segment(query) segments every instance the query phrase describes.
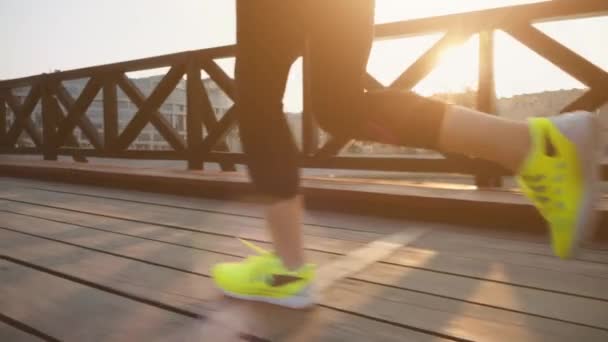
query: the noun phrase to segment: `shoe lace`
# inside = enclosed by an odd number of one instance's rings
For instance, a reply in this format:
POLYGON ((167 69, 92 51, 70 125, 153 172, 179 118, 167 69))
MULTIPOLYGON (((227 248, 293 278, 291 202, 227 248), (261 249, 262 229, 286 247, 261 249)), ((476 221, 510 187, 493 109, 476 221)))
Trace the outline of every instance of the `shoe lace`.
MULTIPOLYGON (((274 264, 276 261, 276 257, 273 252, 267 250, 249 241, 239 238, 238 238, 243 244, 256 253, 255 255, 248 257, 248 261, 256 264, 256 267, 253 268, 253 277, 259 277, 260 274, 266 274, 268 270, 268 264, 274 264)), ((288 274, 292 273, 284 269, 285 270, 279 273, 283 274, 288 274)), ((294 273, 295 274, 291 274, 296 277, 300 277, 300 275, 294 273)), ((284 268, 282 264, 280 268, 284 268)), ((304 267, 310 267, 305 265, 304 267)))
POLYGON ((251 242, 240 238, 238 238, 241 243, 242 243, 253 251, 260 255, 270 254, 271 252, 259 246, 258 246, 251 242))
POLYGON ((239 238, 237 239, 256 254, 250 256, 246 258, 245 262, 249 263, 252 267, 251 269, 252 273, 252 277, 256 278, 262 276, 267 273, 268 268, 268 264, 273 262, 273 253, 249 241, 239 238))
MULTIPOLYGON (((541 174, 524 175, 524 179, 533 199, 536 203, 543 214, 544 215, 552 215, 554 222, 563 213, 566 208, 566 206, 562 199, 563 189, 562 185, 565 177, 562 173, 558 173, 549 177, 547 175, 541 174)), ((556 167, 560 169, 561 165, 556 167)))

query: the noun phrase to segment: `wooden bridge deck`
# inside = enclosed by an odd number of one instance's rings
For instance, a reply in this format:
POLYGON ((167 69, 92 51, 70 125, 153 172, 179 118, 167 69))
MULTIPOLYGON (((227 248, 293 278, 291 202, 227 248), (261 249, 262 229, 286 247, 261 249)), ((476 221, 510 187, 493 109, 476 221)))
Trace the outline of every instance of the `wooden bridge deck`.
POLYGON ((249 253, 235 237, 245 238, 269 247, 259 204, 236 202, 2 177, 0 181, 0 341, 60 340, 71 341, 411 341, 424 340, 523 341, 608 341, 608 246, 598 243, 584 248, 576 260, 561 261, 552 256, 543 236, 389 219, 308 210, 304 228, 307 257, 322 266, 347 258, 347 254, 389 234, 424 230, 423 234, 391 255, 373 263, 360 272, 333 283, 315 309, 296 311, 226 299, 212 286, 208 268, 217 261, 238 260, 249 253))

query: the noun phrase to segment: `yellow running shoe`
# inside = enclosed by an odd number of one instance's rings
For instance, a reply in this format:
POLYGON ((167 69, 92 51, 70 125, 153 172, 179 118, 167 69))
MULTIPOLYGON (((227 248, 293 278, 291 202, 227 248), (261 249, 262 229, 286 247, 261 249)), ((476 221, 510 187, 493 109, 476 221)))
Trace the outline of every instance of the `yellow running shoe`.
POLYGON ((275 255, 249 242, 240 240, 246 245, 259 254, 251 256, 240 262, 222 263, 215 265, 212 270, 212 277, 217 287, 228 296, 241 299, 259 301, 292 308, 305 308, 314 304, 312 286, 315 270, 315 266, 311 264, 306 264, 296 271, 289 271, 283 265, 281 260, 275 255))
POLYGON ((551 238, 554 253, 563 259, 572 256, 581 239, 589 235, 596 223, 596 205, 598 196, 599 164, 598 124, 594 115, 587 112, 575 112, 548 118, 529 118, 532 148, 517 177, 518 182, 524 192, 531 200, 550 226, 551 238))

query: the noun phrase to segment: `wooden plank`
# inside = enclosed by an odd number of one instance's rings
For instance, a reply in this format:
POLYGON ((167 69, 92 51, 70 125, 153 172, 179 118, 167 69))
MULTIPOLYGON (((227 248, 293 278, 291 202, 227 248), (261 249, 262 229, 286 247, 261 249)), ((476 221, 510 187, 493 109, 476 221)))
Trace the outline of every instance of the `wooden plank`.
POLYGON ((169 144, 177 151, 182 151, 186 149, 186 145, 181 137, 170 124, 164 116, 159 112, 159 108, 162 104, 175 88, 181 79, 185 72, 185 66, 182 64, 172 66, 147 99, 146 99, 134 83, 123 74, 119 76, 118 84, 125 93, 138 108, 138 110, 121 134, 117 146, 121 150, 128 148, 148 122, 152 124, 169 144))
MULTIPOLYGON (((376 264, 352 278, 380 286, 385 283, 393 288, 412 290, 432 297, 449 298, 457 303, 464 301, 475 306, 502 308, 510 312, 531 313, 525 316, 526 322, 537 316, 546 317, 535 323, 546 329, 547 320, 563 324, 570 321, 573 326, 588 325, 607 331, 605 318, 608 308, 605 302, 583 298, 512 286, 462 277, 400 267, 393 265, 376 264)), ((124 236, 116 237, 109 233, 90 231, 36 219, 19 217, 15 215, 0 213, 0 218, 12 228, 21 231, 88 247, 102 250, 140 260, 147 260, 158 265, 166 265, 173 268, 204 275, 215 262, 235 259, 231 256, 180 247, 163 245, 156 242, 139 240, 124 236)), ((318 253, 308 253, 313 262, 328 262, 320 259, 318 253)), ((502 309, 487 318, 505 315, 502 309)), ((512 323, 509 315, 506 320, 512 323)))
POLYGON ((205 323, 201 328, 201 335, 208 338, 220 328, 223 338, 228 332, 233 338, 237 329, 271 340, 286 339, 293 340, 297 337, 306 340, 374 340, 381 336, 390 341, 428 339, 430 336, 410 330, 330 309, 326 307, 318 307, 313 312, 297 311, 262 305, 227 300, 215 289, 209 278, 147 264, 128 259, 95 252, 85 249, 7 231, 0 231, 0 245, 10 254, 27 261, 39 263, 41 266, 143 298, 197 313, 206 317, 205 323), (229 311, 234 314, 226 318, 221 315, 213 315, 220 310, 224 312, 229 311), (269 321, 282 323, 269 325, 269 321))
MULTIPOLYGON (((88 196, 136 202, 143 204, 166 206, 198 211, 202 213, 209 212, 223 214, 229 214, 253 218, 264 219, 264 204, 220 200, 196 197, 187 197, 168 194, 161 194, 131 190, 127 191, 115 188, 63 183, 58 183, 32 179, 0 178, 0 182, 7 188, 35 188, 40 190, 66 192, 83 196, 88 196)), ((340 228, 348 230, 368 231, 370 241, 382 235, 396 233, 412 222, 394 219, 332 212, 311 210, 307 209, 304 214, 304 223, 309 225, 340 228)))
POLYGON ((207 277, 168 268, 157 266, 118 256, 98 252, 85 248, 69 245, 11 231, 0 229, 1 243, 6 255, 54 271, 69 275, 129 295, 143 303, 146 299, 152 303, 163 304, 202 316, 206 315, 218 306, 217 301, 221 300, 221 295, 215 290, 207 277))
MULTIPOLYGON (((62 208, 82 211, 86 213, 98 214, 120 219, 137 220, 145 217, 134 215, 134 211, 147 214, 143 222, 154 222, 168 226, 172 225, 198 231, 212 233, 222 233, 233 236, 243 230, 238 227, 248 230, 254 228, 264 231, 265 227, 263 218, 255 219, 231 215, 228 216, 214 213, 202 213, 193 216, 192 210, 159 206, 154 206, 152 210, 150 206, 146 204, 136 203, 106 199, 86 198, 86 203, 82 203, 85 199, 81 196, 69 194, 54 193, 33 189, 22 189, 16 190, 0 190, 1 197, 8 199, 25 200, 32 203, 52 206, 56 205, 62 208), (218 225, 222 227, 220 231, 205 227, 218 225)), ((341 229, 329 229, 316 226, 304 225, 304 235, 364 242, 368 242, 379 237, 380 234, 362 231, 352 231, 341 229)))
MULTIPOLYGON (((46 336, 42 335, 47 338, 44 338, 35 336, 24 331, 16 328, 8 324, 2 323, 0 320, 0 340, 4 341, 17 342, 28 342, 39 341, 52 340, 46 336)), ((2 318, 0 312, 0 319, 2 318)))
MULTIPOLYGON (((262 246, 270 248, 270 239, 266 231, 262 229, 257 229, 249 225, 229 222, 230 217, 226 218, 223 225, 221 217, 217 219, 217 223, 208 222, 204 215, 198 218, 202 221, 206 221, 204 225, 192 228, 182 227, 160 226, 152 222, 140 221, 126 221, 105 216, 90 215, 80 212, 67 211, 46 207, 7 201, 3 201, 3 206, 0 210, 15 212, 68 223, 77 224, 123 234, 128 234, 138 237, 150 238, 173 243, 184 243, 189 246, 214 251, 231 250, 240 255, 246 255, 246 251, 236 237, 256 242, 262 246), (105 220, 105 224, 100 224, 99 219, 105 220), (124 229, 120 227, 128 224, 124 229)), ((305 235, 304 240, 307 250, 312 251, 328 252, 332 254, 344 254, 363 245, 360 243, 316 236, 305 235)))
MULTIPOLYGON (((162 255, 154 256, 154 262, 190 271, 196 274, 207 275, 210 268, 218 262, 239 260, 240 257, 251 253, 246 247, 235 245, 227 251, 219 251, 212 252, 202 249, 197 249, 187 246, 187 240, 193 238, 191 234, 181 236, 182 240, 173 244, 169 244, 152 240, 88 229, 82 229, 81 227, 43 220, 4 212, 0 212, 0 216, 5 227, 14 228, 27 233, 59 240, 92 248, 111 252, 139 259, 146 259, 148 251, 163 250, 162 255), (34 221, 38 224, 45 223, 46 227, 38 227, 30 226, 34 221), (30 225, 23 223, 28 221, 30 225)), ((336 258, 336 256, 317 252, 310 252, 305 255, 313 261, 320 263, 326 263, 336 258)), ((161 231, 153 231, 157 238, 168 233, 161 231)))
MULTIPOLYGON (((476 237, 471 235, 453 234, 446 232, 438 232, 433 234, 430 234, 412 244, 413 247, 432 250, 459 250, 477 248, 491 255, 495 251, 504 251, 525 254, 529 257, 536 255, 555 257, 548 243, 536 243, 521 241, 515 241, 507 239, 496 239, 485 237, 476 237)), ((580 260, 603 263, 608 263, 608 251, 594 250, 587 250, 583 248, 577 256, 580 260)), ((559 262, 567 263, 567 259, 559 262)))
MULTIPOLYGON (((413 292, 397 289, 391 290, 383 286, 354 281, 350 281, 345 285, 339 283, 334 286, 321 304, 325 308, 335 308, 374 319, 379 319, 397 324, 453 337, 476 340, 494 340, 495 336, 509 336, 518 340, 528 339, 535 340, 569 340, 574 335, 600 341, 606 338, 606 331, 588 328, 573 324, 536 317, 436 296, 418 292, 413 292), (408 312, 408 316, 401 313, 408 312)), ((103 238, 96 245, 117 256, 124 255, 129 258, 139 258, 143 261, 153 262, 159 266, 168 260, 179 260, 167 254, 173 254, 175 250, 153 247, 147 242, 140 242, 136 248, 122 248, 122 244, 113 243, 103 238)), ((179 263, 166 265, 176 270, 209 272, 201 264, 207 264, 209 260, 189 254, 190 258, 179 263)), ((10 227, 25 230, 35 229, 40 232, 46 229, 57 229, 56 224, 47 224, 45 229, 33 221, 10 221, 10 227)), ((207 318, 213 322, 234 321, 235 309, 228 307, 207 318)), ((65 228, 56 236, 80 244, 86 242, 83 233, 76 230, 69 233, 69 228, 65 228), (69 238, 70 235, 78 235, 78 241, 69 238)), ((255 310, 247 314, 247 326, 251 329, 269 329, 268 324, 258 327, 249 320, 267 320, 268 315, 259 316, 259 311, 255 310)), ((10 239, 2 239, 7 246, 19 246, 30 253, 45 249, 17 243, 10 243, 10 239)), ((89 241, 97 241, 100 237, 89 236, 89 241)), ((61 258, 60 264, 70 264, 65 258, 61 258)), ((393 273, 393 277, 399 277, 400 273, 393 273)), ((155 287, 153 282, 145 287, 155 287)), ((243 309, 239 308, 236 312, 242 313, 243 309)), ((254 334, 259 334, 258 330, 253 330, 254 334)), ((50 258, 38 258, 45 261, 50 258)), ((242 330, 240 326, 234 329, 242 330)), ((117 277, 122 280, 122 275, 117 277)))
MULTIPOLYGON (((493 273, 489 279, 500 281, 512 281, 519 284, 537 287, 545 282, 542 275, 534 270, 543 269, 553 273, 562 271, 595 277, 605 277, 607 271, 604 265, 574 260, 559 260, 553 257, 547 244, 532 243, 491 238, 482 236, 476 231, 461 236, 470 243, 463 247, 441 248, 441 245, 428 246, 415 242, 411 248, 404 249, 386 261, 417 267, 426 259, 428 254, 436 254, 435 250, 440 251, 440 255, 433 259, 433 269, 444 272, 452 272, 453 267, 470 276, 485 278, 488 268, 495 267, 487 264, 498 262, 504 265, 504 273, 493 273), (522 279, 518 276, 512 277, 521 272, 520 266, 535 268, 526 272, 531 276, 522 279), (501 249, 487 249, 491 244, 498 245, 501 249), (539 255, 540 250, 545 251, 547 255, 539 255), (467 266, 468 262, 477 266, 467 266)), ((112 197, 94 198, 60 194, 56 197, 52 194, 41 192, 34 192, 26 198, 27 191, 19 190, 22 199, 41 205, 59 206, 70 210, 82 210, 87 213, 131 220, 132 225, 134 217, 130 213, 152 211, 143 204, 151 205, 150 199, 165 203, 169 208, 153 205, 158 216, 138 218, 142 224, 164 224, 179 228, 228 236, 236 236, 257 241, 269 241, 264 229, 264 220, 255 217, 223 215, 221 210, 217 212, 198 211, 198 215, 192 216, 192 208, 209 205, 209 201, 202 201, 195 199, 184 199, 194 207, 174 208, 183 203, 170 196, 162 195, 138 194, 134 192, 125 192, 121 197, 132 201, 147 200, 136 205, 113 200, 112 197), (91 210, 86 205, 78 204, 84 201, 93 201, 96 210, 91 210)), ((373 219, 357 216, 338 215, 329 221, 323 215, 317 220, 317 225, 304 227, 306 246, 311 249, 343 254, 361 246, 356 242, 367 242, 379 238, 380 234, 357 231, 365 224, 376 231, 378 226, 385 225, 385 232, 389 234, 404 228, 417 226, 407 222, 373 219), (342 220, 341 225, 328 227, 318 226, 324 222, 336 224, 338 220, 342 220), (347 225, 354 225, 355 231, 349 231, 347 225)), ((573 282, 573 286, 561 287, 562 282, 550 282, 548 288, 558 291, 575 292, 582 291, 588 295, 594 296, 596 286, 590 285, 589 291, 573 282)), ((214 210, 229 207, 236 209, 250 209, 252 215, 256 212, 244 204, 220 202, 212 202, 214 210)), ((582 249, 582 257, 594 260, 604 257, 605 253, 582 249)), ((438 241, 449 241, 449 238, 438 237, 438 241)), ((74 187, 74 191, 83 192, 83 188, 74 187)), ((102 194, 114 195, 111 191, 102 194)), ((545 276, 551 279, 556 274, 545 276)), ((437 228, 437 224, 427 226, 437 228)))
MULTIPOLYGON (((608 267, 600 264, 575 261, 559 261, 554 258, 538 256, 531 258, 521 253, 506 253, 499 251, 487 251, 480 248, 468 247, 454 253, 415 248, 403 248, 391 256, 383 258, 385 262, 455 275, 460 275, 499 282, 600 298, 608 298, 604 290, 608 283, 608 267)), ((7 210, 52 220, 75 224, 111 232, 198 248, 209 251, 228 252, 235 255, 244 256, 248 253, 238 241, 231 237, 208 234, 197 234, 187 231, 155 226, 151 223, 129 222, 126 226, 124 221, 91 215, 17 203, 6 202, 2 205, 7 210)), ((335 254, 345 254, 364 245, 358 243, 304 236, 305 248, 312 251, 323 251, 335 254)), ((264 248, 271 249, 270 240, 264 231, 244 228, 241 224, 239 230, 226 229, 227 225, 218 223, 208 227, 218 227, 217 231, 236 235, 242 238, 254 241, 264 248)))
MULTIPOLYGON (((506 191, 484 191, 476 190, 470 186, 441 183, 421 183, 413 181, 386 181, 376 180, 369 183, 362 179, 353 181, 332 178, 318 179, 311 177, 304 177, 302 186, 308 204, 316 208, 381 216, 400 217, 453 224, 464 224, 484 228, 495 228, 542 233, 546 232, 546 225, 528 200, 521 193, 506 191), (448 206, 455 210, 436 210, 448 206)), ((65 162, 51 163, 41 161, 11 160, 0 161, 0 173, 22 178, 41 178, 73 183, 110 184, 114 187, 125 189, 137 189, 182 195, 243 200, 255 200, 255 190, 244 174, 197 173, 180 171, 172 169, 131 168, 123 164, 122 166, 97 164, 93 166, 83 166, 65 162)), ((599 203, 603 221, 608 221, 608 199, 599 203)), ((608 236, 599 231, 598 239, 608 236)))
MULTIPOLYGON (((172 214, 168 212, 163 216, 188 216, 187 211, 194 210, 210 219, 217 217, 211 214, 232 214, 245 217, 241 219, 235 217, 227 218, 228 222, 233 222, 247 226, 263 227, 263 206, 243 203, 218 201, 195 198, 182 198, 178 196, 144 193, 114 189, 98 188, 65 184, 59 185, 44 185, 41 189, 64 191, 71 192, 72 195, 87 195, 83 198, 99 197, 100 204, 99 208, 103 208, 102 200, 122 200, 115 202, 117 206, 121 206, 123 201, 128 201, 160 207, 167 206, 171 208, 186 210, 172 214), (259 220, 247 220, 247 218, 257 219, 259 220)), ((410 221, 383 219, 340 214, 331 214, 323 212, 308 212, 305 216, 305 234, 365 242, 379 238, 382 234, 392 234, 405 227, 412 226, 410 221), (331 235, 324 234, 323 231, 332 231, 331 235), (345 235, 338 234, 341 230, 345 235), (365 230, 374 230, 366 233, 365 230)), ((528 265, 532 262, 538 261, 544 265, 553 265, 550 269, 584 270, 590 266, 575 260, 563 261, 554 259, 553 255, 548 244, 545 240, 533 243, 518 241, 508 244, 503 240, 509 241, 508 237, 487 240, 488 234, 481 230, 468 231, 466 238, 473 244, 478 244, 482 247, 487 246, 491 243, 508 253, 501 253, 495 250, 488 253, 485 259, 496 260, 506 257, 510 259, 520 253, 533 254, 527 256, 528 261, 518 264, 528 265), (546 255, 547 259, 543 257, 536 254, 546 255)), ((580 260, 599 261, 605 260, 605 254, 594 250, 582 248, 578 256, 580 260)), ((461 247, 460 252, 470 253, 474 253, 474 249, 461 247)), ((455 230, 455 226, 443 227, 442 230, 455 230)), ((419 246, 419 248, 433 250, 432 246, 419 246)), ((436 224, 430 226, 436 229, 442 226, 436 224)), ((218 224, 211 221, 207 222, 212 226, 218 224)), ((29 180, 22 184, 26 185, 33 181, 29 180)), ((121 212, 119 207, 114 213, 121 212)), ((112 213, 112 209, 108 208, 108 213, 112 213)), ((157 208, 162 211, 168 208, 157 208)), ((126 219, 130 216, 120 216, 126 219)), ((12 185, 5 183, 8 188, 12 185)), ((75 200, 70 202, 79 202, 75 200)))
MULTIPOLYGON (((144 204, 150 204, 165 205, 184 209, 205 210, 222 214, 230 214, 262 219, 265 207, 263 204, 240 202, 228 202, 220 200, 187 197, 163 194, 154 194, 152 198, 150 193, 134 191, 126 191, 114 188, 85 186, 81 185, 52 183, 33 180, 10 179, 10 183, 14 184, 19 183, 30 187, 40 183, 42 189, 65 191, 71 191, 82 195, 103 196, 113 199, 119 199, 138 202, 144 204)), ((304 214, 304 223, 308 225, 341 228, 345 230, 352 230, 365 231, 368 236, 367 240, 374 239, 382 235, 395 233, 409 223, 402 220, 365 216, 361 215, 345 214, 323 211, 306 210, 304 214)), ((345 240, 353 237, 344 236, 345 240)))
POLYGON ((179 339, 196 338, 200 327, 200 321, 114 295, 4 260, 0 260, 0 273, 3 280, 0 284, 0 301, 3 313, 34 327, 60 340, 136 340, 179 339))
POLYGON ((510 174, 507 170, 493 163, 477 159, 467 158, 462 157, 456 158, 452 155, 446 154, 449 158, 421 156, 403 157, 357 156, 349 155, 335 156, 335 154, 339 154, 351 140, 341 139, 337 138, 333 141, 330 139, 314 157, 302 157, 300 166, 308 168, 335 169, 348 169, 357 170, 382 171, 419 172, 468 174, 481 173, 489 173, 506 176, 510 174))
MULTIPOLYGON (((6 189, 12 189, 16 191, 22 188, 27 188, 82 196, 84 200, 89 197, 128 202, 195 211, 201 213, 227 214, 231 215, 262 219, 264 206, 260 204, 243 202, 229 202, 218 200, 194 197, 185 197, 168 194, 163 194, 94 186, 47 182, 29 179, 8 178, 2 182, 6 189)), ((306 211, 305 216, 305 224, 321 228, 340 229, 346 231, 354 231, 368 235, 367 241, 373 240, 380 235, 395 233, 405 226, 411 225, 412 221, 400 219, 394 219, 321 211, 306 211)), ((434 228, 449 231, 457 230, 468 234, 471 239, 484 236, 510 240, 516 239, 519 241, 532 239, 548 246, 545 238, 537 234, 518 233, 513 230, 507 231, 500 231, 487 228, 481 230, 450 224, 426 223, 416 222, 416 225, 426 224, 434 228)), ((525 202, 522 196, 512 192, 480 191, 478 200, 501 201, 517 201, 525 202)), ((223 176, 220 179, 227 180, 244 178, 244 176, 235 174, 223 176)), ((448 189, 440 186, 429 189, 429 192, 448 189)), ((583 248, 582 254, 595 253, 595 250, 583 248)), ((355 237, 343 236, 342 239, 357 240, 355 237)), ((444 196, 452 196, 446 192, 444 196)), ((602 245, 598 243, 596 249, 602 245)))

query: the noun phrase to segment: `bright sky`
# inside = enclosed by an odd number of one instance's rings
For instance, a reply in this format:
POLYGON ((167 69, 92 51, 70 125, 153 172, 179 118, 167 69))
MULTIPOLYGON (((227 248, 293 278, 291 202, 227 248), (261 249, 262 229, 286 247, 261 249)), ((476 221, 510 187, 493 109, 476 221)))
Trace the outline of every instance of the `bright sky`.
MULTIPOLYGON (((230 44, 235 42, 235 17, 234 0, 107 0, 103 1, 81 0, 1 0, 0 5, 0 39, 3 51, 0 66, 0 80, 47 72, 57 69, 64 70, 181 51, 230 44)), ((502 32, 496 32, 496 71, 497 91, 499 96, 583 86, 502 32)), ((608 70, 608 46, 602 38, 608 31, 608 17, 541 24, 537 27, 604 69, 608 70)), ((456 91, 476 86, 477 70, 477 41, 475 37, 463 46, 446 53, 441 65, 414 89, 424 94, 446 91, 456 91)), ((539 1, 531 0, 427 0, 423 1, 377 0, 376 19, 378 23, 478 9, 539 1)), ((384 83, 388 83, 438 39, 440 35, 377 42, 370 59, 368 70, 384 83)), ((299 64, 296 64, 291 75, 285 101, 288 110, 297 111, 301 108, 299 64)), ((231 61, 223 61, 221 65, 231 73, 231 61)))

